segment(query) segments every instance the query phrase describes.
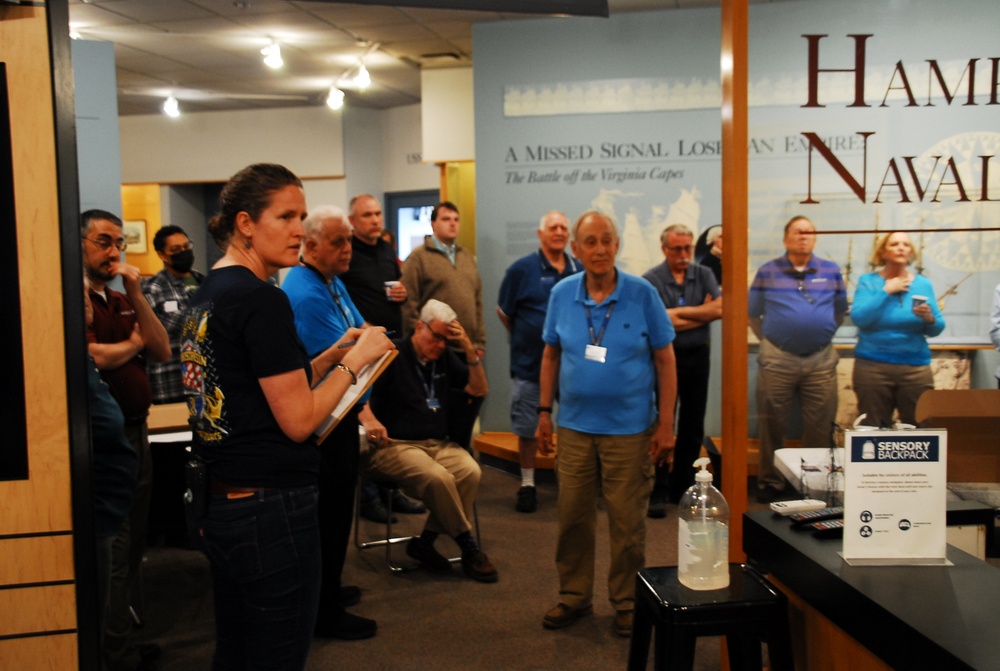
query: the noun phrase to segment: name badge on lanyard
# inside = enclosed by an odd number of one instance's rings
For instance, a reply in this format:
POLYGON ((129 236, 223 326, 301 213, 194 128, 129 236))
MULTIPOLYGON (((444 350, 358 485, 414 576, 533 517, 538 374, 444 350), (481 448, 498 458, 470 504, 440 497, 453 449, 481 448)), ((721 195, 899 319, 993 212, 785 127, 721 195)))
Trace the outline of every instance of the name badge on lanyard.
POLYGON ((436 361, 432 361, 430 367, 430 381, 427 381, 424 375, 424 371, 418 364, 417 369, 418 376, 425 391, 427 407, 436 414, 441 408, 441 403, 436 394, 435 383, 436 361))
POLYGON ((585 359, 599 363, 606 363, 607 351, 606 347, 600 346, 613 309, 615 301, 612 301, 609 305, 605 315, 603 323, 599 332, 595 334, 595 330, 589 305, 585 305, 585 310, 588 322, 590 342, 585 349, 585 359))

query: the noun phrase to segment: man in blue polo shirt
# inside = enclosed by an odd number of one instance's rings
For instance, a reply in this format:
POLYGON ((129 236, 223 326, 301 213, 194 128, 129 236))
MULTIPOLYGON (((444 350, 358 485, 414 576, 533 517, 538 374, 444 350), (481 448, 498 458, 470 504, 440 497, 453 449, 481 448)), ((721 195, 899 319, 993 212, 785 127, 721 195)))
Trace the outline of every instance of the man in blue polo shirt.
POLYGON ((498 316, 510 334, 510 372, 512 379, 511 405, 510 410, 512 432, 518 437, 519 457, 522 479, 515 506, 517 511, 528 513, 536 511, 537 501, 534 473, 537 444, 534 435, 537 424, 536 408, 539 404, 539 373, 543 348, 542 333, 550 292, 558 281, 580 271, 581 265, 564 251, 569 239, 569 223, 566 215, 558 211, 550 211, 541 218, 537 233, 540 243, 540 249, 514 262, 507 270, 500 287, 497 311, 498 316))
POLYGON ((832 345, 832 339, 848 308, 844 281, 837 264, 812 255, 816 240, 815 227, 809 219, 796 215, 784 227, 785 254, 766 263, 759 269, 749 291, 750 326, 760 340, 756 397, 759 417, 758 502, 771 502, 783 496, 787 484, 774 467, 774 451, 783 447, 793 402, 798 397, 802 413, 803 445, 810 447, 832 446, 832 431, 837 409, 837 354, 832 345))
POLYGON ((644 279, 621 272, 614 266, 620 240, 613 221, 606 215, 593 211, 585 213, 573 226, 572 251, 585 270, 559 283, 552 291, 543 331, 544 348, 540 376, 537 439, 542 453, 552 453, 552 410, 557 378, 560 394, 558 475, 559 479, 557 565, 560 581, 560 602, 543 617, 544 627, 559 630, 592 613, 597 500, 600 487, 609 517, 610 561, 608 580, 609 599, 615 611, 614 632, 621 636, 631 636, 636 572, 645 564, 645 512, 651 489, 654 464, 665 462, 674 446, 674 409, 677 385, 673 347, 674 331, 655 289, 644 279))
POLYGON ((672 224, 661 233, 661 245, 665 261, 646 272, 643 277, 651 282, 657 290, 677 335, 674 345, 678 379, 684 382, 678 389, 677 431, 676 444, 672 466, 657 466, 655 483, 647 514, 651 518, 665 518, 668 500, 676 504, 685 492, 696 481, 693 463, 699 456, 704 435, 704 419, 707 403, 710 367, 710 323, 722 317, 722 300, 720 288, 710 268, 692 262, 694 247, 694 232, 684 224, 672 224))
MULTIPOLYGON (((349 541, 359 464, 359 416, 367 407, 364 398, 348 412, 326 440, 321 451, 318 510, 322 557, 322 584, 315 636, 323 638, 362 639, 374 636, 377 630, 376 621, 349 613, 344 609, 360 600, 360 589, 355 586, 342 586, 341 577, 349 541)), ((321 206, 311 210, 303 223, 305 233, 300 252, 300 265, 290 269, 281 286, 287 295, 294 313, 296 330, 310 357, 314 357, 339 339, 350 327, 368 327, 338 276, 348 271, 352 256, 352 229, 343 211, 335 206, 321 206)))

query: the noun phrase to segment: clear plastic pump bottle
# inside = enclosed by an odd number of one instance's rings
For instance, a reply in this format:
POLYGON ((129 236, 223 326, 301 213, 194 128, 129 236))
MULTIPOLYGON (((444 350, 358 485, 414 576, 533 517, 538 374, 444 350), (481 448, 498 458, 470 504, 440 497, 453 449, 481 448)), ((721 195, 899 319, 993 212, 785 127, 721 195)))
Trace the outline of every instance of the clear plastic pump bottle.
POLYGON ((678 546, 678 580, 686 587, 697 590, 723 589, 729 585, 728 538, 729 508, 721 492, 712 485, 712 474, 705 469, 711 460, 699 457, 693 464, 701 469, 696 473, 696 483, 685 492, 679 503, 678 546))

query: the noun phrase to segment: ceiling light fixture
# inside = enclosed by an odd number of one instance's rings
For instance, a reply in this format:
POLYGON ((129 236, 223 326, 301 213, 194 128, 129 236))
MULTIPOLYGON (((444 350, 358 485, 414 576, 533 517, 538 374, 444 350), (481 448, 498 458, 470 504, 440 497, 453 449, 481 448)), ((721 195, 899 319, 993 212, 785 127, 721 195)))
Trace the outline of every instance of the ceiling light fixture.
POLYGON ((360 90, 366 90, 371 84, 371 78, 369 73, 363 62, 359 64, 359 65, 356 73, 352 81, 354 87, 360 90))
POLYGON ((335 87, 331 87, 328 95, 326 99, 326 105, 332 109, 335 110, 342 108, 344 104, 345 93, 341 90, 335 87))
POLYGON ((180 116, 179 105, 177 100, 174 96, 170 95, 164 102, 162 106, 163 111, 168 117, 176 118, 180 116))
POLYGON ((264 56, 264 63, 269 67, 273 69, 280 68, 283 64, 279 43, 274 42, 273 43, 261 49, 261 52, 264 56))

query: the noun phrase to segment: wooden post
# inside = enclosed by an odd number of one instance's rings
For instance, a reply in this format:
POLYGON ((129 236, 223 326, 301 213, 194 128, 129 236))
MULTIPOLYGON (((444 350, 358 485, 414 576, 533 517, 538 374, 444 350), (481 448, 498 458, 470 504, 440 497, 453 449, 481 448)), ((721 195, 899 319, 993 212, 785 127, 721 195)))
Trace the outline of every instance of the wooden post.
POLYGON ((747 121, 748 0, 722 0, 721 80, 722 96, 722 219, 725 238, 722 258, 724 303, 722 325, 722 449, 723 493, 731 509, 730 561, 745 561, 742 549, 742 515, 747 509, 748 379, 747 317, 748 301, 747 297, 748 141, 747 121))

